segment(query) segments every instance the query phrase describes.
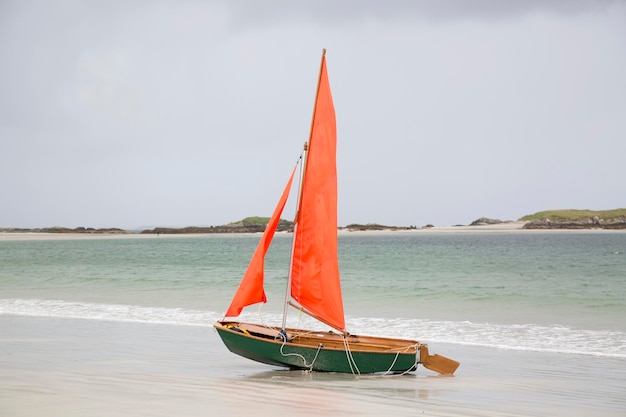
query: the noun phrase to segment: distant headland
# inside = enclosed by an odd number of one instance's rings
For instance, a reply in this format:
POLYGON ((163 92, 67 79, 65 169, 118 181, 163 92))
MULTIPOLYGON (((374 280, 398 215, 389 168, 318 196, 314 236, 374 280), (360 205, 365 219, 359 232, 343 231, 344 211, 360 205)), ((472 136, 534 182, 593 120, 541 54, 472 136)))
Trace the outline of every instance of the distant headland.
MULTIPOLYGON (((493 226, 511 224, 520 224, 519 228, 524 229, 626 229, 626 208, 600 211, 567 209, 565 210, 553 210, 543 211, 524 216, 516 221, 495 219, 482 217, 472 222, 468 225, 458 225, 451 227, 470 227, 493 226)), ((248 217, 239 221, 224 225, 203 227, 193 226, 179 228, 159 227, 138 231, 125 230, 120 228, 97 228, 83 227, 71 228, 59 227, 37 228, 0 228, 0 233, 93 234, 200 234, 223 233, 262 233, 270 218, 265 217, 248 217)), ((367 224, 351 224, 337 229, 350 232, 361 231, 403 231, 433 229, 439 229, 430 223, 423 226, 392 226, 373 223, 367 224)), ((286 220, 280 220, 277 231, 282 232, 293 232, 293 222, 286 220)))
POLYGON ((118 228, 100 228, 82 227, 70 228, 55 226, 54 227, 38 228, 0 228, 0 233, 39 233, 62 234, 130 234, 134 232, 118 228))
MULTIPOLYGON (((523 229, 626 229, 626 209, 605 210, 601 211, 585 210, 566 209, 564 210, 553 210, 543 211, 524 216, 517 221, 524 222, 523 229)), ((482 217, 476 220, 469 225, 473 226, 492 225, 506 222, 496 219, 491 219, 482 217)))
POLYGON ((588 210, 571 210, 558 210, 544 211, 522 217, 519 221, 525 221, 524 229, 626 229, 626 209, 619 209, 598 211, 588 210))

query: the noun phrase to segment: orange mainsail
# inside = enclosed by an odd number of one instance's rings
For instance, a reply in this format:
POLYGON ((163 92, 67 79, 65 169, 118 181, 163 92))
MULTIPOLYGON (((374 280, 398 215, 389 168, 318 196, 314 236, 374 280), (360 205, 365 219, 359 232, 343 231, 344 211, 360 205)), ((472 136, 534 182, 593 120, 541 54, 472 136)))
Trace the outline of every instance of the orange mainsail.
POLYGON ((300 206, 297 214, 292 261, 291 280, 291 297, 301 305, 307 312, 321 321, 341 331, 345 330, 345 324, 338 263, 337 230, 337 184, 336 161, 336 124, 334 107, 327 72, 325 56, 323 54, 321 64, 318 87, 301 190, 300 206))
POLYGON ((227 317, 239 316, 243 308, 249 305, 261 302, 266 303, 266 296, 264 290, 264 261, 265 255, 270 247, 273 236, 280 220, 281 215, 288 198, 296 168, 294 168, 288 182, 259 242, 247 269, 245 274, 225 315, 227 317))

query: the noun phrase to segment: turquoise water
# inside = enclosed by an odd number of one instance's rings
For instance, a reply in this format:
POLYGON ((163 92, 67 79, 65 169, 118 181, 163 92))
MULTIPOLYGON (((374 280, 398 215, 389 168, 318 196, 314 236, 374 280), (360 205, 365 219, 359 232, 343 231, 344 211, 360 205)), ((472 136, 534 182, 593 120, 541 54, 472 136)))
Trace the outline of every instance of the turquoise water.
MULTIPOLYGON (((348 234, 339 237, 340 264, 348 329, 352 332, 410 337, 424 341, 626 358, 626 232, 571 232, 439 233, 414 233, 348 234)), ((227 308, 260 235, 212 235, 202 236, 0 241, 0 314, 53 317, 76 317, 89 319, 210 326, 227 308)), ((262 307, 262 320, 274 323, 280 322, 291 238, 282 234, 275 239, 266 261, 266 291, 270 301, 262 307)), ((258 307, 252 306, 245 310, 244 319, 258 320, 258 307)), ((291 311, 290 320, 306 320, 291 311)))

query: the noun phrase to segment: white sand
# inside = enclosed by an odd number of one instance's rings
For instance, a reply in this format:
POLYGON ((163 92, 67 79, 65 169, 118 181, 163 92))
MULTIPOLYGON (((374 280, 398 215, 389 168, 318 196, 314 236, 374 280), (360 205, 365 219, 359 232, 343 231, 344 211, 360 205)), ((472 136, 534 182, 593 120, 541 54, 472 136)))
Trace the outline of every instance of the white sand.
MULTIPOLYGON (((144 239, 203 236, 224 236, 259 235, 259 233, 215 234, 163 234, 159 235, 151 234, 118 234, 96 233, 92 234, 84 233, 32 233, 28 232, 24 233, 0 232, 0 241, 31 240, 49 240, 72 239, 144 239)), ((502 232, 517 232, 515 231, 534 232, 532 231, 523 229, 524 222, 511 222, 493 225, 475 226, 448 226, 405 230, 357 231, 339 230, 338 235, 353 234, 363 234, 374 235, 378 234, 435 233, 466 233, 470 232, 477 233, 489 232, 493 233, 502 232)), ((279 232, 276 234, 284 234, 288 232, 279 232)))
POLYGON ((623 359, 506 350, 446 344, 430 345, 433 350, 460 361, 461 365, 454 377, 441 377, 421 367, 415 375, 383 377, 287 371, 250 361, 228 352, 208 322, 206 326, 180 326, 89 320, 0 315, 0 415, 16 417, 47 416, 189 417, 202 416, 254 416, 258 417, 293 416, 540 416, 565 415, 570 417, 600 415, 608 417, 626 415, 626 402, 622 393, 626 367, 623 359))
MULTIPOLYGON (((402 234, 425 234, 448 233, 622 233, 624 230, 600 229, 525 229, 523 227, 526 222, 518 221, 491 225, 471 226, 466 225, 458 226, 441 226, 404 230, 383 230, 351 231, 343 229, 338 230, 338 235, 364 234, 369 235, 402 234)), ((252 236, 260 236, 260 233, 224 233, 194 234, 143 234, 131 233, 127 234, 107 233, 36 233, 26 232, 22 233, 0 232, 0 241, 33 240, 89 239, 150 239, 165 238, 217 236, 224 237, 229 236, 233 237, 245 235, 252 236)), ((289 232, 277 232, 277 234, 286 234, 289 232)))

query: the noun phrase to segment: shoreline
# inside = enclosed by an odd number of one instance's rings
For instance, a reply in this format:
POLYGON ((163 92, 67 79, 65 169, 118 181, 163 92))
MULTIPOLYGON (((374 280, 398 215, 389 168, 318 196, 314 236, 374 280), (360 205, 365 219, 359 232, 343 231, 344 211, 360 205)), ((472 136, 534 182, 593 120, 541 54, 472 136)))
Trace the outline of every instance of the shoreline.
POLYGON ((591 357, 582 362, 570 355, 439 343, 430 345, 461 361, 462 365, 454 376, 438 376, 420 366, 416 372, 401 376, 361 376, 291 371, 250 361, 228 352, 215 332, 206 328, 163 324, 150 324, 0 315, 0 338, 8 361, 0 361, 0 370, 6 377, 0 381, 0 399, 6 412, 12 416, 55 415, 74 416, 91 415, 115 415, 128 417, 185 415, 191 417, 206 415, 208 410, 217 415, 248 416, 252 408, 258 417, 266 417, 286 414, 308 416, 318 415, 405 416, 423 415, 460 417, 470 415, 481 417, 497 415, 517 416, 562 414, 579 417, 591 415, 622 416, 625 405, 617 382, 623 380, 623 359, 591 357))
MULTIPOLYGON (((371 235, 369 236, 396 234, 435 234, 442 233, 447 234, 464 233, 523 233, 527 234, 538 233, 562 234, 567 233, 621 233, 622 229, 605 229, 601 228, 583 229, 523 229, 526 222, 518 221, 497 224, 473 226, 469 225, 449 226, 437 226, 412 229, 356 230, 338 229, 338 236, 355 235, 371 235)), ((37 232, 0 232, 0 241, 68 240, 111 239, 150 239, 183 237, 232 236, 261 236, 261 232, 217 233, 157 234, 127 233, 59 233, 37 232)), ((276 235, 285 235, 291 232, 276 232, 276 235)))

